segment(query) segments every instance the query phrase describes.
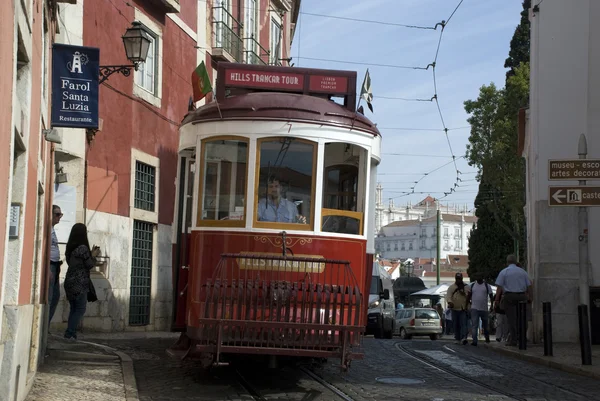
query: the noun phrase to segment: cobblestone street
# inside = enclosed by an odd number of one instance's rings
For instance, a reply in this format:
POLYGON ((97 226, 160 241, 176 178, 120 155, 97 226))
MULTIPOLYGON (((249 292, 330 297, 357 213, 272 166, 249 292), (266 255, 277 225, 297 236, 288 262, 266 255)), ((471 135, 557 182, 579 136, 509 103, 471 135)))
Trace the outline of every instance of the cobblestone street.
MULTIPOLYGON (((341 373, 335 359, 313 371, 354 400, 413 400, 417 401, 490 400, 512 399, 534 401, 560 401, 600 400, 600 383, 594 379, 570 374, 511 358, 481 347, 455 345, 447 341, 412 340, 408 341, 364 338, 365 360, 353 362, 349 372, 341 373)), ((164 338, 113 339, 94 340, 122 351, 131 357, 134 363, 140 401, 175 400, 337 400, 337 396, 296 368, 286 365, 272 371, 257 363, 249 362, 244 365, 217 368, 205 371, 195 362, 174 360, 167 356, 165 351, 174 341, 174 337, 164 338), (250 394, 240 383, 238 372, 260 392, 259 396, 250 394)))

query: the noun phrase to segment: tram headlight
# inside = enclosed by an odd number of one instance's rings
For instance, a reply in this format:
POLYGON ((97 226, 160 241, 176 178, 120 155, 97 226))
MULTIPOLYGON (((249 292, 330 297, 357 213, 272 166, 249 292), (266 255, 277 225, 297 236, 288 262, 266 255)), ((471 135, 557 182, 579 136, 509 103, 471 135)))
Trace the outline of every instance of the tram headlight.
POLYGON ((369 304, 369 308, 375 308, 379 306, 380 302, 381 301, 378 300, 374 301, 369 304))

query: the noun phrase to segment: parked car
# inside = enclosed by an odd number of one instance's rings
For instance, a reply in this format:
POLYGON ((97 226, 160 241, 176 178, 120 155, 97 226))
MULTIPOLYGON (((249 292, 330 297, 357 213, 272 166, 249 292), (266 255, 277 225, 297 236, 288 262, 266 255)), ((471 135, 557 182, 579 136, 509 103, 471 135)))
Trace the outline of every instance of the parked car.
POLYGON ((435 309, 429 308, 407 308, 405 309, 397 309, 395 315, 395 321, 394 334, 398 335, 403 339, 410 339, 414 336, 428 336, 433 340, 437 340, 442 333, 442 322, 438 313, 435 309))

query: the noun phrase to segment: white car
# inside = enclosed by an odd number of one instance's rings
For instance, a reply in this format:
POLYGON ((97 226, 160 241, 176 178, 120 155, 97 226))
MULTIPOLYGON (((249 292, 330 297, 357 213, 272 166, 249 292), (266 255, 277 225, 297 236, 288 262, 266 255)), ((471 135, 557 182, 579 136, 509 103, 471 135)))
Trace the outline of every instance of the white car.
POLYGON ((398 335, 403 339, 410 339, 414 336, 428 336, 433 340, 437 340, 443 331, 441 319, 437 311, 431 308, 408 308, 404 309, 396 309, 395 320, 394 334, 398 335))

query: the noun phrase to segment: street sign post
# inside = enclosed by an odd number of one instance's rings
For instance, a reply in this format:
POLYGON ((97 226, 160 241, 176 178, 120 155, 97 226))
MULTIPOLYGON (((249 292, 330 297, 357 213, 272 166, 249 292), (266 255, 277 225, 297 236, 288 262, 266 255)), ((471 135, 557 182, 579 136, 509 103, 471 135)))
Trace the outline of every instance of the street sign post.
POLYGON ((548 177, 549 180, 589 180, 600 179, 600 159, 562 159, 560 160, 549 160, 548 163, 549 172, 548 177))
POLYGON ((600 207, 600 187, 582 186, 549 186, 549 206, 567 206, 571 207, 576 206, 583 206, 600 207))

